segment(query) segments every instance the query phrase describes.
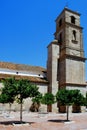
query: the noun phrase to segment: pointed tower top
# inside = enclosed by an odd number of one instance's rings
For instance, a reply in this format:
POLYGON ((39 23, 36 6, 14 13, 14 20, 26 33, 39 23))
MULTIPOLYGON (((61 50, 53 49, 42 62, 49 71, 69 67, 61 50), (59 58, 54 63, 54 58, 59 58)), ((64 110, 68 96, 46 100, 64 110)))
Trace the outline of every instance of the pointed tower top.
POLYGON ((69 2, 70 1, 66 0, 65 8, 68 8, 69 4, 69 2))

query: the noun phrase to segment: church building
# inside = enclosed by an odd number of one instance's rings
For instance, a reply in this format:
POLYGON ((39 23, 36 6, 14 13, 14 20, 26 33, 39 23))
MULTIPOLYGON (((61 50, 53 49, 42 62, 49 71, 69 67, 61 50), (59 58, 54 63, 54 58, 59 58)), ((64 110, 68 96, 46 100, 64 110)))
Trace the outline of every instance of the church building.
MULTIPOLYGON (((0 62, 0 79, 2 79, 14 76, 18 79, 27 79, 31 82, 35 84, 39 87, 40 93, 41 91, 44 95, 46 92, 50 92, 54 94, 60 89, 64 88, 64 87, 68 89, 79 89, 83 95, 86 95, 87 89, 87 83, 85 79, 85 63, 86 59, 84 55, 83 38, 83 32, 82 34, 83 28, 80 24, 80 15, 78 12, 70 10, 71 9, 65 8, 64 8, 62 12, 60 14, 56 19, 55 21, 56 23, 56 30, 54 34, 54 40, 47 46, 48 52, 47 64, 47 68, 40 67, 34 66, 30 66, 21 64, 17 64, 4 62, 0 62)), ((56 111, 58 110, 57 105, 58 104, 54 104, 52 108, 52 111, 56 111)), ((2 82, 0 85, 1 86, 2 86, 2 82)), ((26 105, 25 103, 25 107, 26 109, 26 105)))

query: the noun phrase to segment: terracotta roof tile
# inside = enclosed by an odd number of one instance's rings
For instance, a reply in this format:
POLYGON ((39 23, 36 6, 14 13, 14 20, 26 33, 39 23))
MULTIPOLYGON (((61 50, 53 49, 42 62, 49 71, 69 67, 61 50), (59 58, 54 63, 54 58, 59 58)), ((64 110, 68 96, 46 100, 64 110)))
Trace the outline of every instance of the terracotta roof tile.
POLYGON ((8 62, 0 62, 0 68, 11 69, 12 70, 16 70, 29 71, 39 71, 46 72, 46 69, 42 67, 37 66, 33 66, 22 64, 16 64, 8 62))

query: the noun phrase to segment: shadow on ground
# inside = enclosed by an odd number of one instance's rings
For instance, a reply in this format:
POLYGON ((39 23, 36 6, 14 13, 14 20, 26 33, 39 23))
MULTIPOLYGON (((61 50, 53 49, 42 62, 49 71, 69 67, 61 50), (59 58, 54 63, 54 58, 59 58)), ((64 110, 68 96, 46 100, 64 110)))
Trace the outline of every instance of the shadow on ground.
POLYGON ((70 122, 70 120, 66 121, 68 120, 64 120, 58 119, 60 120, 56 119, 51 119, 53 120, 47 120, 50 122, 61 123, 70 122))
POLYGON ((14 125, 23 124, 33 124, 35 122, 27 122, 21 121, 23 122, 17 121, 2 121, 1 123, 0 121, 0 125, 12 125, 16 124, 14 125))

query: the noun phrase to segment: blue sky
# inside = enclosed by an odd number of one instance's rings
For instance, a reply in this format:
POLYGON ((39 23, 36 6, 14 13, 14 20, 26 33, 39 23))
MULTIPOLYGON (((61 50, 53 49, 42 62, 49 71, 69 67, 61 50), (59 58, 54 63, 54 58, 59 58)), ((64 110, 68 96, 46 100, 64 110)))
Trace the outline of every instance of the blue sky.
MULTIPOLYGON (((86 46, 87 38, 87 0, 82 1, 82 0, 56 0, 9 0, 0 0, 0 61, 3 61, 16 63, 33 65, 46 67, 47 57, 47 45, 54 39, 55 25, 55 20, 56 18, 66 5, 67 3, 69 8, 72 10, 77 11, 80 13, 81 13, 81 26, 84 28, 83 33, 84 37, 84 41, 85 57, 87 57, 87 44, 86 46)), ((87 62, 86 64, 86 72, 87 70, 87 62)))

